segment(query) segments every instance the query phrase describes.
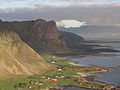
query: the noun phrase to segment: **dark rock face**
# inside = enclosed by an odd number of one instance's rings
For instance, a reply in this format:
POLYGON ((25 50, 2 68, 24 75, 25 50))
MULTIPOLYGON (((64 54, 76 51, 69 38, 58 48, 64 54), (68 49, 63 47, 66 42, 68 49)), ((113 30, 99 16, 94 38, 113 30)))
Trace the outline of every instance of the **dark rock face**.
POLYGON ((44 20, 40 19, 33 21, 29 21, 13 22, 6 22, 15 32, 19 34, 19 35, 22 39, 23 40, 26 42, 34 49, 39 53, 52 53, 54 54, 67 53, 71 52, 70 49, 67 48, 64 40, 61 39, 60 36, 59 32, 56 26, 56 23, 54 21, 50 21, 48 22, 44 20))
POLYGON ((62 39, 66 42, 66 45, 70 48, 78 48, 76 49, 81 48, 81 44, 79 43, 83 43, 88 42, 82 37, 77 35, 70 32, 60 31, 60 35, 62 39))

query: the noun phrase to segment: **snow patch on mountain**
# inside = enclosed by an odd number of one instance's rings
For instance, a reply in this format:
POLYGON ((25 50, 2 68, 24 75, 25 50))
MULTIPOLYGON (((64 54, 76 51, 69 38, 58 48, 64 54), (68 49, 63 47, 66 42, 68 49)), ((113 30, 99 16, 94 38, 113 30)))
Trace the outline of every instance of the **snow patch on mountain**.
POLYGON ((72 20, 64 20, 57 22, 57 26, 59 27, 72 28, 70 27, 75 28, 82 26, 85 26, 86 24, 86 22, 84 21, 72 20))

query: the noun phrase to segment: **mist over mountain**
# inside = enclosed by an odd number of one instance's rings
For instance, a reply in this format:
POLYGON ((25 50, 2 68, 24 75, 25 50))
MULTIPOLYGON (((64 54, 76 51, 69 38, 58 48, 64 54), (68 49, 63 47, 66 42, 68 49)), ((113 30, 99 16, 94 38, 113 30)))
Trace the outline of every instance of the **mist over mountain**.
POLYGON ((120 26, 98 26, 89 25, 85 26, 82 26, 78 28, 69 28, 59 27, 59 30, 64 31, 71 32, 80 36, 82 36, 87 39, 94 39, 97 40, 95 39, 102 40, 110 40, 108 39, 116 40, 120 40, 120 36, 119 38, 120 34, 120 26))

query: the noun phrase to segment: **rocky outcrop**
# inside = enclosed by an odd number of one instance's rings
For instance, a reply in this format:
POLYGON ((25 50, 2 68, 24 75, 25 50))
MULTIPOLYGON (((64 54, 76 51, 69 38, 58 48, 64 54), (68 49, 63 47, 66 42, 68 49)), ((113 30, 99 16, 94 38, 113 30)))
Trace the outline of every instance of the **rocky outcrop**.
POLYGON ((70 49, 68 49, 66 45, 64 40, 61 39, 63 38, 61 38, 58 30, 56 26, 56 23, 53 21, 47 21, 40 19, 33 21, 29 21, 13 22, 7 22, 5 23, 9 24, 10 28, 11 26, 15 32, 18 33, 21 38, 26 42, 34 49, 38 52, 41 53, 51 53, 56 54, 65 53, 69 53, 71 52, 70 49))

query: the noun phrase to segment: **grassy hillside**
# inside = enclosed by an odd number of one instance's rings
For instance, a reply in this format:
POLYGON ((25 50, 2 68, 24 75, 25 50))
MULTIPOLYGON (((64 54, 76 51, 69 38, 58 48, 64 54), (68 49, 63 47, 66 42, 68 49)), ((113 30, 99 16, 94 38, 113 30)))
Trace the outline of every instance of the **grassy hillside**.
POLYGON ((39 55, 31 48, 19 38, 19 36, 10 29, 11 28, 7 26, 4 22, 0 21, 0 80, 3 79, 7 79, 2 77, 8 76, 7 77, 9 76, 10 77, 14 75, 26 75, 41 74, 49 70, 50 68, 51 70, 51 66, 50 66, 45 62, 43 60, 40 55, 39 55))

